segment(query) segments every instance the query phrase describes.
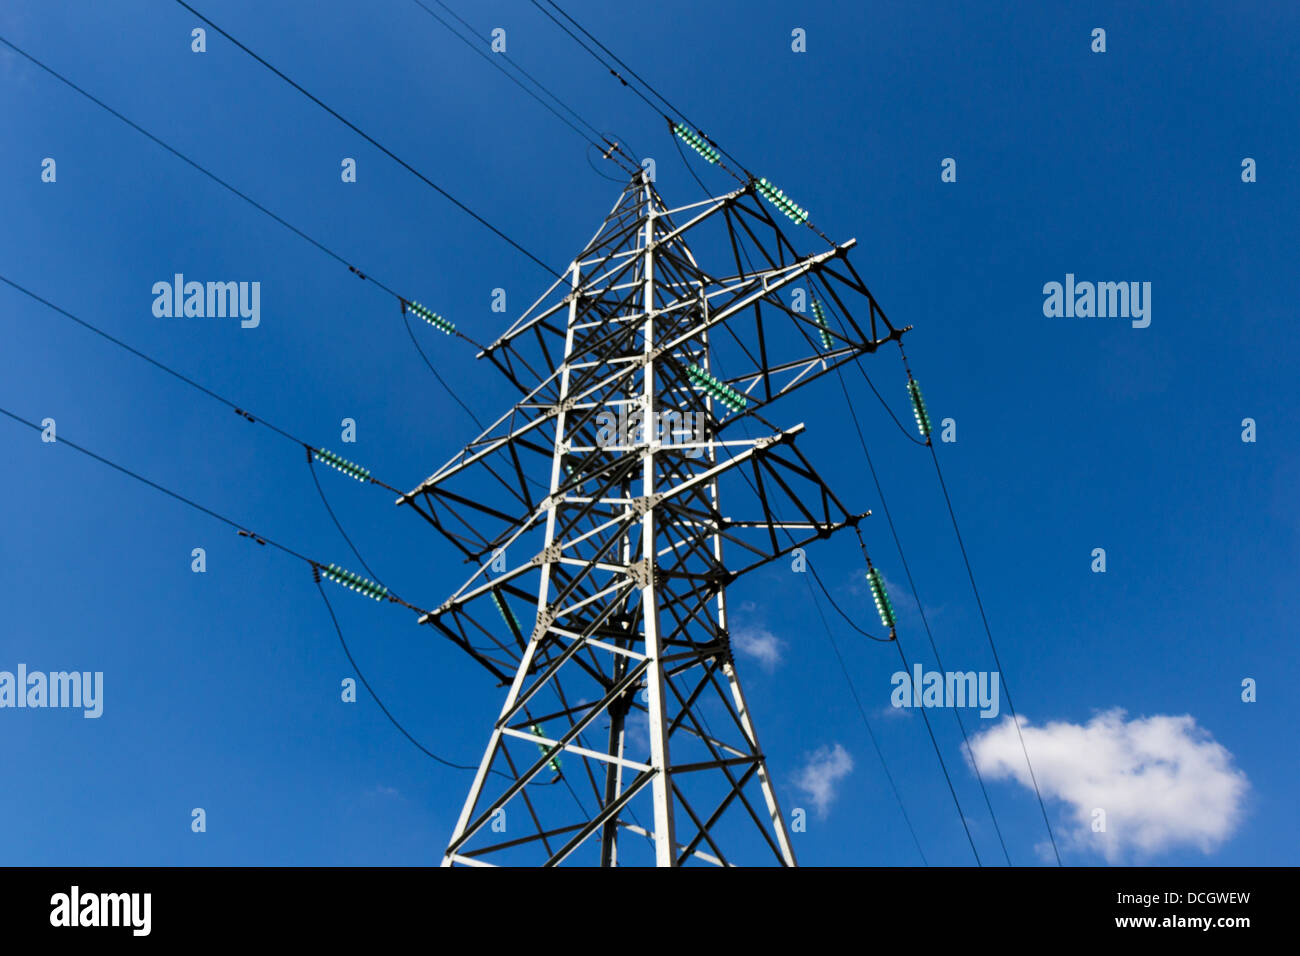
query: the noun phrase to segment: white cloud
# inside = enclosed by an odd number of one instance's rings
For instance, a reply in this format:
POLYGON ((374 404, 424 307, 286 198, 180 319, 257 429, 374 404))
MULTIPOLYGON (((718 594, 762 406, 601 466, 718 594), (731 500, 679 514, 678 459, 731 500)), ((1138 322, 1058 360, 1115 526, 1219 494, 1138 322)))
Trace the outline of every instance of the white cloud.
POLYGON ((794 786, 808 796, 819 816, 825 816, 836 795, 836 785, 851 772, 854 765, 851 756, 838 742, 832 746, 822 747, 806 756, 806 762, 794 780, 794 786))
MULTIPOLYGON (((1075 846, 1100 852, 1110 862, 1191 845, 1207 854, 1233 834, 1244 813, 1244 799, 1250 784, 1243 772, 1234 767, 1232 754, 1189 716, 1158 715, 1127 720, 1121 708, 1100 713, 1084 725, 1056 721, 1037 728, 1021 717, 1021 730, 1041 792, 1067 803, 1072 824, 1065 834, 1075 846), (1093 832, 1095 809, 1105 810, 1105 832, 1093 832)), ((1014 722, 1008 717, 995 727, 972 738, 970 755, 983 775, 992 778, 1012 778, 1029 788, 1032 784, 1014 722)))
POLYGON ((625 756, 635 760, 648 759, 650 751, 649 716, 646 711, 638 708, 632 708, 626 715, 624 725, 624 742, 625 756))
POLYGON ((774 670, 782 661, 782 653, 785 643, 770 631, 760 628, 742 627, 734 632, 732 640, 733 647, 742 654, 754 658, 768 671, 774 670))

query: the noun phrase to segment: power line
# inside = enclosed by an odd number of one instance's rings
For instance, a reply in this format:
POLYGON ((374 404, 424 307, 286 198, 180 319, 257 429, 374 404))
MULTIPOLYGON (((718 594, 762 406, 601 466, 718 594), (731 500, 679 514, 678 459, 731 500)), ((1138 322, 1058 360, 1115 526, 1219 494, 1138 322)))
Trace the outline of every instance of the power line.
MULTIPOLYGON (((248 527, 213 510, 140 474, 62 436, 58 436, 54 444, 65 445, 129 477, 235 529, 241 537, 246 537, 263 546, 268 545, 309 565, 315 574, 328 566, 270 538, 251 531, 248 527)), ((18 423, 42 433, 44 428, 1 406, 0 413, 18 423)), ((386 596, 389 601, 425 617, 429 612, 400 598, 389 591, 386 596)))
POLYGON ((401 299, 399 294, 368 273, 363 273, 340 254, 303 231, 208 169, 178 149, 172 146, 29 53, 0 35, 0 41, 33 64, 61 82, 206 176, 338 262, 342 264, 396 298, 401 299))
POLYGON ((917 445, 922 447, 926 444, 916 439, 899 420, 889 405, 877 390, 862 364, 860 356, 855 356, 855 364, 869 387, 875 395, 892 420, 908 440, 917 445))
MULTIPOLYGON (((309 565, 313 570, 317 586, 326 605, 343 648, 359 679, 393 725, 419 749, 438 762, 457 769, 476 770, 474 766, 456 764, 438 756, 419 743, 394 717, 367 681, 348 648, 332 606, 321 584, 319 569, 324 566, 289 547, 261 535, 248 531, 245 526, 185 496, 171 490, 60 435, 55 443, 67 446, 131 478, 237 530, 241 536, 248 537, 262 545, 269 545, 309 565)), ((16 422, 39 432, 43 431, 42 427, 0 406, 0 413, 16 422)), ((429 613, 409 604, 390 594, 390 600, 422 615, 429 613)))
POLYGON ((597 174, 608 181, 619 183, 621 185, 625 185, 627 181, 625 178, 621 177, 610 176, 600 171, 591 161, 591 147, 588 147, 585 156, 586 161, 590 169, 597 174))
POLYGON ((314 465, 314 457, 309 453, 307 461, 310 474, 319 496, 326 510, 337 529, 357 559, 371 577, 382 585, 382 581, 366 562, 345 530, 335 514, 318 479, 314 465))
MULTIPOLYGON (((670 112, 674 113, 697 130, 701 129, 646 80, 552 0, 546 0, 550 5, 610 57, 630 75, 648 89, 670 112)), ((651 102, 570 30, 559 21, 536 0, 531 0, 534 6, 554 22, 626 86, 638 95, 653 109, 661 115, 665 115, 662 109, 651 102)), ((740 167, 751 180, 754 176, 731 154, 722 147, 709 138, 709 142, 740 167)))
MULTIPOLYGON (((976 859, 977 865, 983 865, 969 828, 969 824, 963 811, 953 783, 930 723, 927 713, 922 708, 922 714, 932 745, 934 752, 939 763, 944 777, 947 784, 960 820, 976 859)), ((856 690, 853 685, 837 646, 832 637, 831 642, 844 673, 844 675, 850 686, 850 690, 855 700, 858 701, 856 690)), ((894 639, 886 643, 895 643, 898 647, 900 655, 903 659, 906 668, 910 673, 910 664, 907 663, 907 659, 902 648, 902 642, 895 635, 894 639)), ((867 555, 865 545, 862 540, 860 533, 856 527, 854 529, 857 536, 865 558, 867 555)), ((757 494, 757 488, 754 487, 752 480, 742 469, 741 473, 753 491, 757 494)), ((823 614, 817 601, 815 593, 811 591, 811 585, 808 585, 811 595, 818 610, 819 616, 823 614)), ((784 529, 787 538, 793 542, 793 538, 788 528, 784 529)), ((859 709, 865 724, 866 720, 865 712, 862 711, 860 702, 858 702, 859 709)), ((875 740, 874 735, 868 726, 868 730, 872 737, 874 744, 875 740)), ((880 640, 865 632, 861 632, 875 640, 880 640)), ((881 756, 882 766, 884 766, 884 759, 882 754, 881 756)), ((885 766, 886 774, 889 775, 889 770, 885 766)), ((823 615, 823 623, 825 623, 825 619, 823 615)), ((877 746, 877 751, 879 754, 879 749, 877 746)), ((820 578, 818 582, 820 585, 820 578)), ((897 796, 896 788, 895 792, 897 796)))
POLYGON ((681 144, 679 137, 673 135, 672 139, 681 160, 687 171, 704 193, 707 198, 712 199, 712 193, 703 182, 695 171, 684 151, 681 144))
MULTIPOLYGON (((862 721, 874 748, 890 786, 895 796, 902 815, 924 865, 929 865, 894 778, 888 767, 886 760, 837 644, 819 602, 810 587, 810 593, 813 598, 816 610, 825 630, 862 721)), ((856 625, 849 621, 851 626, 863 633, 856 625)), ((826 591, 819 578, 817 583, 826 591)), ((872 640, 882 640, 873 636, 872 640)))
MULTIPOLYGON (((857 353, 854 357, 854 363, 867 385, 889 417, 904 437, 913 444, 924 447, 927 443, 916 438, 900 420, 872 381, 863 364, 861 355, 857 353)), ((828 310, 839 325, 842 333, 844 332, 844 322, 830 302, 829 297, 821 295, 816 279, 809 275, 809 285, 817 299, 824 302, 824 307, 828 310)), ((853 407, 848 395, 841 372, 840 377, 841 385, 851 412, 853 407)), ((861 441, 861 432, 859 428, 859 436, 861 441)))
POLYGON ((411 327, 407 311, 404 307, 401 312, 404 325, 413 345, 429 370, 443 387, 469 416, 476 426, 482 430, 484 426, 481 421, 469 407, 446 382, 434 366, 420 345, 411 327))
POLYGON ((0 274, 0 281, 23 294, 121 348, 230 408, 248 420, 263 425, 279 435, 297 444, 312 447, 307 443, 263 418, 253 416, 235 403, 173 368, 141 351, 5 276, 0 274))
MULTIPOLYGON (((922 708, 922 716, 929 736, 931 741, 933 750, 939 763, 952 798, 961 823, 976 859, 977 865, 983 865, 973 839, 966 816, 963 811, 953 783, 935 736, 927 714, 922 708)), ((747 264, 750 271, 753 272, 754 268, 744 241, 742 237, 737 248, 747 264)), ((893 638, 893 643, 897 644, 900 655, 903 659, 906 667, 910 670, 910 666, 907 662, 906 656, 902 647, 902 641, 897 636, 896 628, 890 633, 893 638)), ((869 567, 872 565, 859 529, 855 525, 854 530, 858 538, 860 547, 869 567)), ((754 486, 748 475, 743 475, 752 488, 757 494, 757 490, 754 486)), ((843 332, 843 323, 839 316, 835 315, 836 320, 840 323, 843 332)), ((793 540, 788 529, 785 531, 787 538, 793 540)), ((847 392, 846 394, 846 403, 848 404, 852 413, 852 403, 847 401, 847 392)), ((863 446, 864 452, 866 451, 865 440, 863 446)), ((854 415, 854 420, 856 425, 856 415, 854 415)), ((895 540, 897 545, 897 537, 895 534, 895 540)), ((748 432, 748 427, 746 423, 745 427, 748 432)), ((877 481, 877 487, 879 491, 879 484, 877 481)), ((886 514, 888 517, 888 511, 886 507, 886 514)), ((841 384, 843 384, 842 375, 841 377, 841 384)), ((861 438, 861 432, 859 428, 859 434, 861 438)), ((841 610, 841 614, 847 618, 841 610)), ((868 456, 868 462, 870 462, 869 454, 868 456)), ((868 638, 873 636, 867 634, 868 638)), ((884 503, 882 494, 882 504, 884 503)), ((890 525, 892 529, 892 519, 890 525)), ((739 268, 739 262, 736 267, 739 268)), ((819 584, 822 582, 818 579, 819 584)), ((918 607, 920 603, 918 599, 918 607)))
MULTIPOLYGON (((837 367, 835 371, 861 447, 879 497, 894 542, 930 647, 941 672, 945 669, 916 585, 908 564, 895 523, 872 459, 841 368, 837 367)), ((986 784, 978 765, 972 765, 1008 867, 1012 865, 1008 849, 989 796, 986 784)), ((904 427, 872 382, 861 362, 860 356, 855 356, 855 363, 870 388, 893 421, 910 441, 923 445, 927 443, 917 441, 904 427)), ((970 751, 970 740, 959 710, 953 709, 965 747, 970 751)), ((844 322, 829 302, 826 306, 843 332, 844 322)), ((810 286, 817 292, 817 285, 810 279, 810 286)))
MULTIPOLYGON (((430 17, 443 26, 447 31, 460 40, 474 52, 485 60, 529 95, 587 142, 593 145, 598 145, 585 133, 569 119, 565 117, 491 57, 482 51, 479 46, 459 32, 427 5, 418 0, 411 0, 430 17)), ((478 38, 477 33, 466 24, 467 28, 478 38)))
POLYGON ((821 590, 836 611, 852 629, 862 636, 879 643, 890 643, 894 638, 882 638, 865 631, 853 621, 834 599, 820 578, 810 561, 808 567, 821 590))
MULTIPOLYGON (((326 605, 343 648, 359 679, 393 725, 419 749, 438 762, 457 769, 476 770, 474 766, 456 764, 438 756, 419 743, 394 717, 367 681, 348 648, 332 606, 321 584, 319 573, 320 563, 296 551, 269 538, 247 531, 243 525, 185 496, 171 490, 60 435, 55 444, 65 445, 142 483, 202 513, 234 528, 243 536, 251 538, 259 544, 269 545, 309 565, 313 570, 317 587, 326 605)), ((42 427, 0 406, 1 414, 38 432, 43 431, 42 427)), ((423 615, 429 613, 390 595, 391 600, 423 615)))
MULTIPOLYGON (((632 91, 655 113, 666 120, 676 139, 676 131, 678 126, 663 108, 657 105, 584 41, 536 0, 531 0, 532 4, 588 53, 626 88, 632 91)), ((556 5, 551 4, 566 18, 581 30, 653 94, 672 112, 676 113, 687 125, 694 126, 689 120, 650 85, 567 14, 556 5)), ((739 174, 715 157, 716 164, 743 185, 755 179, 746 169, 744 177, 739 174)), ((729 153, 696 127, 701 137, 725 155, 734 160, 729 153)))
MULTIPOLYGON (((54 444, 65 445, 118 471, 235 529, 243 536, 251 538, 260 544, 268 544, 277 549, 312 566, 319 566, 317 562, 296 551, 269 538, 248 531, 247 527, 185 496, 171 490, 141 475, 63 437, 59 436, 54 444)), ((0 413, 19 423, 39 432, 45 430, 40 426, 0 406, 0 413)))
MULTIPOLYGON (((195 389, 232 409, 249 422, 263 425, 278 435, 305 449, 312 479, 329 516, 355 556, 370 575, 378 581, 378 577, 368 565, 337 518, 318 480, 314 466, 317 448, 268 421, 257 417, 228 399, 167 365, 138 350, 121 340, 38 295, 0 274, 0 281, 6 284, 156 367, 195 389)), ((400 494, 394 487, 367 474, 367 482, 400 494)))
MULTIPOLYGON (((906 577, 930 646, 941 671, 945 669, 909 566, 906 560, 899 535, 872 460, 859 422, 853 408, 841 370, 836 370, 851 415, 890 530, 906 577)), ((1007 864, 1011 865, 1008 850, 994 811, 982 774, 977 765, 973 764, 976 776, 1007 864)), ((969 738, 959 710, 954 707, 953 712, 959 726, 964 744, 969 752, 970 748, 969 738)))
POLYGON ((534 6, 559 27, 603 66, 607 68, 612 75, 647 104, 653 110, 660 115, 664 115, 662 109, 658 107, 616 70, 609 66, 607 62, 566 26, 558 20, 536 0, 531 0, 534 6))
POLYGON ((421 172, 299 84, 183 0, 174 0, 177 4, 201 20, 241 50, 394 161, 407 170, 458 208, 557 279, 563 279, 562 275, 556 272, 544 261, 421 172))
MULTIPOLYGON (((546 0, 549 4, 634 78, 643 85, 663 104, 662 108, 656 105, 571 30, 557 19, 536 0, 531 0, 534 6, 556 24, 625 86, 632 90, 653 110, 666 120, 675 137, 681 135, 683 126, 690 126, 706 142, 717 151, 717 155, 710 157, 710 162, 720 167, 745 187, 763 195, 771 201, 777 202, 770 193, 782 194, 765 180, 761 180, 733 155, 708 135, 653 86, 552 0, 546 0), (720 160, 725 155, 745 173, 743 177, 720 160), (678 116, 681 122, 675 122, 664 108, 678 116)), ((796 223, 809 229, 835 249, 838 245, 827 234, 808 219, 808 213, 804 211, 796 223)))
MULTIPOLYGON (((925 865, 929 865, 905 808, 900 794, 883 753, 879 745, 837 644, 830 630, 820 604, 810 584, 805 581, 827 635, 853 699, 892 789, 919 852, 925 865)), ((855 631, 875 641, 885 643, 897 642, 896 636, 886 639, 879 638, 863 630, 850 619, 834 600, 823 584, 813 565, 809 562, 808 566, 819 586, 836 609, 855 631)), ((931 739, 943 773, 949 783, 949 787, 960 819, 970 840, 969 828, 955 791, 952 786, 945 763, 931 732, 931 739)), ((749 474, 743 469, 737 469, 754 494, 759 495, 758 490, 749 474)), ((787 526, 783 530, 787 539, 794 543, 794 538, 787 526)), ((971 845, 978 863, 980 858, 971 839, 971 845)), ((748 422, 741 422, 745 432, 749 431, 748 422)), ((725 378, 725 372, 718 366, 719 375, 725 378)), ((745 250, 744 255, 748 262, 748 254, 745 250)), ((859 532, 858 537, 861 545, 861 536, 859 532)), ((927 716, 926 721, 928 730, 929 724, 927 716)), ((743 241, 740 249, 744 250, 743 241)), ((865 545, 863 551, 865 556, 865 545)))
MULTIPOLYGON (((29 53, 0 35, 0 41, 30 62, 190 166, 347 268, 358 277, 375 285, 404 305, 409 301, 373 275, 354 266, 346 258, 257 201, 180 150, 172 146, 29 53)), ((441 385, 462 408, 469 409, 446 381, 434 370, 435 376, 441 385)), ((483 346, 457 328, 452 334, 481 350, 483 346)))
MULTIPOLYGON (((877 490, 882 502, 882 506, 902 563, 912 589, 913 596, 916 602, 929 643, 942 670, 942 665, 940 656, 926 617, 914 582, 907 564, 900 540, 886 501, 884 496, 883 489, 876 474, 863 434, 847 390, 841 369, 837 367, 835 370, 838 377, 851 415, 865 456, 874 480, 877 490)), ((965 815, 961 809, 960 802, 938 745, 927 715, 923 709, 922 714, 935 752, 957 809, 963 826, 978 864, 982 866, 978 851, 975 846, 965 815)), ((872 382, 861 362, 860 357, 855 357, 857 366, 867 383, 890 417, 908 439, 917 444, 929 444, 928 440, 924 443, 918 441, 910 435, 897 418, 888 404, 880 394, 872 382)), ((980 788, 983 795, 1002 849, 1008 865, 1011 865, 1008 851, 998 823, 982 775, 976 765, 975 771, 980 788)), ((963 722, 959 713, 954 712, 964 741, 969 750, 969 742, 963 722)), ((753 266, 749 259, 748 252, 742 239, 739 247, 749 265, 750 271, 753 271, 753 266)), ((864 556, 868 559, 865 544, 862 540, 860 532, 855 528, 864 556)), ((899 646, 899 653, 908 667, 906 656, 903 650, 901 640, 897 640, 895 634, 895 639, 899 646)), ((843 332, 843 322, 832 309, 832 314, 840 324, 843 332)), ((817 288, 814 281, 810 276, 809 283, 816 294, 817 288)), ((830 599, 829 594, 818 578, 818 582, 822 589, 830 599)), ((846 620, 849 619, 836 604, 837 609, 846 620)), ((857 629, 866 636, 876 638, 857 629)), ((704 184, 700 183, 702 189, 704 184)), ((684 152, 682 155, 685 161, 684 152)))
MULTIPOLYGON (((590 123, 543 84, 534 76, 513 60, 504 50, 500 55, 517 70, 550 96, 556 102, 590 130, 594 134, 598 136, 603 135, 590 123)), ((446 11, 475 36, 482 38, 471 24, 458 14, 455 10, 442 0, 434 0, 437 5, 446 11)), ((419 0, 412 0, 421 6, 426 6, 419 0)))
POLYGON ((951 500, 948 493, 933 445, 931 442, 929 448, 963 558, 974 593, 995 663, 1004 677, 1003 682, 1008 704, 1016 729, 1045 825, 1059 866, 1064 865, 1053 833, 1040 789, 1028 753, 1003 667, 1000 660, 974 577, 969 557, 964 546, 951 500))
MULTIPOLYGON (((935 754, 938 759, 947 785, 953 800, 957 808, 964 831, 976 860, 978 866, 983 866, 982 862, 970 831, 969 823, 961 809, 954 785, 943 758, 925 708, 921 707, 920 711, 935 754)), ((910 672, 911 666, 904 652, 901 641, 895 642, 906 672, 910 672)))
MULTIPOLYGON (((873 383, 862 364, 860 356, 855 356, 855 363, 867 384, 891 419, 908 440, 929 449, 940 483, 972 586, 974 590, 983 623, 995 661, 1000 673, 1003 671, 978 591, 969 559, 960 535, 954 510, 944 482, 932 441, 927 437, 924 442, 918 440, 904 427, 873 383)), ((867 447, 864 436, 845 383, 841 369, 837 368, 836 372, 858 435, 861 446, 882 503, 882 507, 899 555, 906 576, 930 645, 935 655, 938 666, 942 670, 943 664, 913 578, 906 560, 900 539, 867 447)), ((1058 865, 1062 865, 1061 859, 1036 779, 1028 755, 1010 694, 1009 688, 1007 692, 1008 705, 1012 712, 1012 718, 1016 724, 1017 730, 1043 817, 1058 861, 1058 865)), ((991 818, 1007 863, 1011 865, 1008 850, 992 807, 985 783, 979 768, 975 764, 974 769, 991 818)), ((960 714, 955 712, 965 745, 970 750, 969 740, 960 714)), ((817 287, 815 281, 810 278, 809 283, 816 293, 817 287)), ((899 650, 906 664, 906 659, 900 643, 899 650)), ((906 369, 906 356, 903 352, 904 365, 906 369)), ((912 373, 907 369, 909 381, 912 373)), ((900 341, 900 353, 904 349, 900 341)), ((832 308, 832 314, 839 319, 832 308)), ((969 828, 967 830, 968 839, 970 837, 969 828)), ((930 724, 927 718, 927 730, 930 724)), ((950 790, 952 785, 949 778, 950 790)), ((931 730, 932 742, 934 738, 931 730)), ((956 801, 955 790, 953 796, 956 801)))
MULTIPOLYGON (((281 437, 307 450, 309 454, 322 450, 259 416, 255 416, 245 408, 162 362, 145 353, 5 276, 0 273, 0 281, 117 346, 172 376, 187 385, 233 410, 248 422, 262 425, 281 437)), ((395 487, 369 475, 366 480, 387 490, 400 493, 395 487)))
MULTIPOLYGON (((1043 819, 1059 866, 1063 864, 1046 809, 1027 750, 1005 672, 1000 660, 974 576, 972 566, 961 535, 953 505, 946 486, 932 440, 927 430, 925 445, 929 450, 945 501, 977 604, 995 664, 1002 675, 1008 703, 1043 819)), ((899 340, 899 350, 914 402, 919 406, 918 391, 909 365, 904 346, 899 340)), ((918 419, 923 414, 924 408, 918 406, 918 419)))
MULTIPOLYGON (((524 91, 592 146, 601 149, 603 145, 594 140, 502 66, 496 57, 489 55, 420 0, 411 0, 421 9, 524 91)), ((521 67, 503 51, 497 55, 516 69, 590 130, 597 137, 603 139, 603 134, 532 75, 521 67)), ((474 28, 445 3, 435 0, 440 6, 464 26, 477 39, 483 39, 474 28)), ((616 151, 624 155, 618 145, 605 142, 604 146, 611 147, 611 154, 616 151)), ((633 171, 615 160, 620 168, 629 174, 633 171)))
MULTIPOLYGON (((396 719, 370 684, 357 664, 344 637, 340 624, 330 601, 319 579, 316 579, 316 586, 326 607, 345 655, 361 683, 393 726, 420 751, 437 762, 450 768, 462 770, 477 770, 477 766, 460 764, 446 759, 431 751, 418 740, 396 719)), ((500 771, 491 771, 503 776, 500 771)))

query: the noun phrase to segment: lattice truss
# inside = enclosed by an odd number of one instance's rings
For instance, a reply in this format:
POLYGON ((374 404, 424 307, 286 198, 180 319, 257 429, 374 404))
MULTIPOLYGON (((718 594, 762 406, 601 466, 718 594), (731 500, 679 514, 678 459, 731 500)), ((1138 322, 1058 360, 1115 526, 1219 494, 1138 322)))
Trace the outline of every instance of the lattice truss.
POLYGON ((483 352, 523 395, 515 405, 418 487, 400 498, 450 540, 477 569, 440 607, 423 618, 510 688, 442 862, 448 864, 715 864, 796 862, 730 647, 726 587, 735 578, 862 519, 842 504, 795 445, 803 426, 777 429, 760 412, 782 396, 907 331, 892 326, 847 258, 852 241, 814 254, 799 254, 751 187, 670 210, 643 173, 633 178, 596 234, 563 275, 509 330, 483 352), (787 286, 808 287, 814 279, 826 297, 794 309, 787 286), (721 253, 722 275, 706 273, 686 242, 721 253))

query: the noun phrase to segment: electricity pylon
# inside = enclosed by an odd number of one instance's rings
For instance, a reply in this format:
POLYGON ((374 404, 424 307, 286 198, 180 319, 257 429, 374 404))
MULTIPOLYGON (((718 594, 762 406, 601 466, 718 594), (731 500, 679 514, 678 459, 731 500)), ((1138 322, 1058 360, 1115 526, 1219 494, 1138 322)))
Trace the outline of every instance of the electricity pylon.
POLYGON ((778 429, 758 414, 763 407, 845 362, 899 337, 846 257, 853 241, 813 254, 798 254, 759 196, 787 214, 765 182, 674 210, 666 207, 645 172, 632 178, 599 230, 558 281, 483 353, 523 393, 519 401, 432 476, 401 498, 447 537, 477 569, 450 598, 423 618, 489 670, 509 690, 441 862, 450 864, 731 864, 759 859, 794 866, 795 855, 733 656, 726 587, 736 578, 865 518, 846 509, 795 446, 803 425, 778 429), (696 261, 686 238, 722 240, 735 270, 711 275, 696 261), (829 297, 787 304, 782 290, 815 281, 829 297), (741 261, 751 245, 764 260, 757 269, 741 261), (739 422, 759 425, 757 437, 737 435, 739 422), (848 304, 865 314, 863 331, 848 304))

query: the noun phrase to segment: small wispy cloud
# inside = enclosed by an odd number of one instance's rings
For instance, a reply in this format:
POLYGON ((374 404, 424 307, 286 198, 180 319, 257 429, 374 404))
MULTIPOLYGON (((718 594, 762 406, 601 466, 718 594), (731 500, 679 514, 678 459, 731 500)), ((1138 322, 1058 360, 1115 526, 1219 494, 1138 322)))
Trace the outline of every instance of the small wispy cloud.
POLYGON ((854 766, 852 758, 840 743, 824 746, 806 755, 804 764, 794 779, 794 786, 808 797, 819 817, 824 817, 836 796, 839 782, 850 774, 854 766))
POLYGON ((627 714, 624 724, 624 741, 625 755, 638 760, 648 756, 650 750, 649 717, 647 712, 638 708, 632 708, 627 714))
POLYGON ((754 659, 766 670, 771 672, 782 663, 785 642, 763 626, 765 616, 762 609, 753 601, 743 601, 735 607, 736 621, 731 630, 731 646, 738 654, 754 659))
POLYGON ((751 627, 742 627, 732 633, 732 647, 743 655, 753 658, 768 671, 773 671, 782 662, 785 643, 773 633, 763 628, 751 627))
MULTIPOLYGON (((1127 720, 1121 708, 1102 712, 1084 725, 1056 721, 1037 728, 1021 717, 1020 728, 1041 792, 1067 803, 1072 824, 1065 833, 1073 846, 1099 851, 1109 862, 1189 846, 1208 854, 1232 835, 1242 818, 1249 781, 1233 764, 1233 755, 1189 716, 1158 715, 1127 720)), ((971 739, 969 756, 986 778, 1012 778, 1026 787, 1033 786, 1014 722, 1010 718, 971 739)))

